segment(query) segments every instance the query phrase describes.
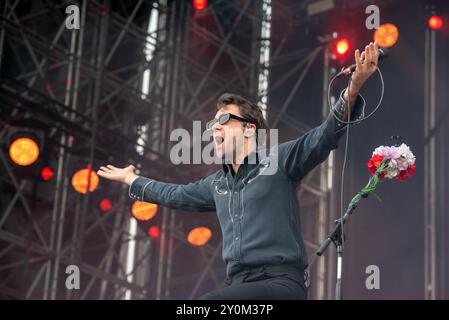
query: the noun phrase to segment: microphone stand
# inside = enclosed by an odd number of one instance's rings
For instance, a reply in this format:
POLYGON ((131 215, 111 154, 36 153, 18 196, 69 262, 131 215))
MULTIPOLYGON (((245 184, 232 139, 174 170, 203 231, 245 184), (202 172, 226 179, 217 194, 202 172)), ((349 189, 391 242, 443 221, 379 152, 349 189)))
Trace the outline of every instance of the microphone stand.
POLYGON ((368 197, 369 193, 373 192, 381 181, 379 177, 388 166, 389 160, 383 160, 365 187, 353 197, 346 211, 342 217, 334 221, 336 225, 332 233, 330 233, 322 243, 316 253, 319 256, 323 256, 322 255, 332 241, 336 245, 337 251, 337 270, 336 293, 336 300, 342 300, 342 277, 343 255, 343 244, 344 236, 342 233, 342 227, 357 206, 361 199, 368 197))
MULTIPOLYGON (((362 190, 352 199, 347 209, 342 218, 338 219, 334 221, 335 227, 333 231, 328 235, 319 248, 316 253, 318 256, 322 256, 325 251, 331 242, 335 244, 337 251, 337 269, 336 292, 336 300, 342 300, 342 277, 343 255, 343 242, 344 236, 342 233, 342 226, 346 221, 352 213, 357 206, 359 201, 363 198, 368 198, 369 193, 362 190)), ((376 171, 375 175, 379 174, 376 171)))

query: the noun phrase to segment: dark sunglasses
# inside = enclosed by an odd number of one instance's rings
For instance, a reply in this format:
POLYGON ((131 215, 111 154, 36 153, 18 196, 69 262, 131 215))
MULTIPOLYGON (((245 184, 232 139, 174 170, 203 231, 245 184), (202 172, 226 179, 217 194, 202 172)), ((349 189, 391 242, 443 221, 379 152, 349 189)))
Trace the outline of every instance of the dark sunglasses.
POLYGON ((225 113, 227 114, 222 114, 218 119, 214 119, 208 122, 207 121, 206 128, 207 130, 211 130, 213 126, 216 122, 219 122, 221 126, 225 124, 232 119, 238 120, 238 121, 250 123, 251 121, 245 118, 240 117, 230 113, 225 113))

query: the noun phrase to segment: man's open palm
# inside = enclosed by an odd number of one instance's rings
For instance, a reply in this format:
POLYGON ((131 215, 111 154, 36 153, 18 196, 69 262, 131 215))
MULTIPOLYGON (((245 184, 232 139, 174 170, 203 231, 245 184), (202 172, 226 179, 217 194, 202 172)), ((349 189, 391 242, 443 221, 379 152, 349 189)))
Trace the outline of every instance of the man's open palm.
POLYGON ((124 183, 130 185, 132 182, 137 176, 135 173, 136 168, 132 165, 130 165, 124 168, 118 168, 111 165, 106 165, 108 166, 101 166, 97 173, 100 176, 107 179, 124 183))

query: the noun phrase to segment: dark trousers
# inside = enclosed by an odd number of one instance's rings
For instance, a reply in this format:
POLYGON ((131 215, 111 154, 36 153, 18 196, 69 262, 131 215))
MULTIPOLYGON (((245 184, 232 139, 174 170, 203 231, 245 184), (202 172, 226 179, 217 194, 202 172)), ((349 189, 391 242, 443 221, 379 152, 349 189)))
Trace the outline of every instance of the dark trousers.
POLYGON ((208 293, 200 297, 199 300, 303 300, 307 299, 307 293, 308 289, 306 285, 308 278, 308 273, 298 267, 282 266, 265 266, 258 268, 246 269, 226 279, 226 286, 208 293))

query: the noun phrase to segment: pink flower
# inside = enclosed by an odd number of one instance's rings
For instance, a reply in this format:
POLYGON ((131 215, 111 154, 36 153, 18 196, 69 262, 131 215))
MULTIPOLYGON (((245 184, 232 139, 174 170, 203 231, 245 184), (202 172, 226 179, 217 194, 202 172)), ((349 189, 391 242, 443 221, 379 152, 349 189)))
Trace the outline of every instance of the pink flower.
POLYGON ((377 148, 376 148, 373 154, 373 155, 376 154, 382 156, 387 159, 394 160, 400 158, 401 154, 400 150, 397 148, 395 147, 381 146, 377 148))

